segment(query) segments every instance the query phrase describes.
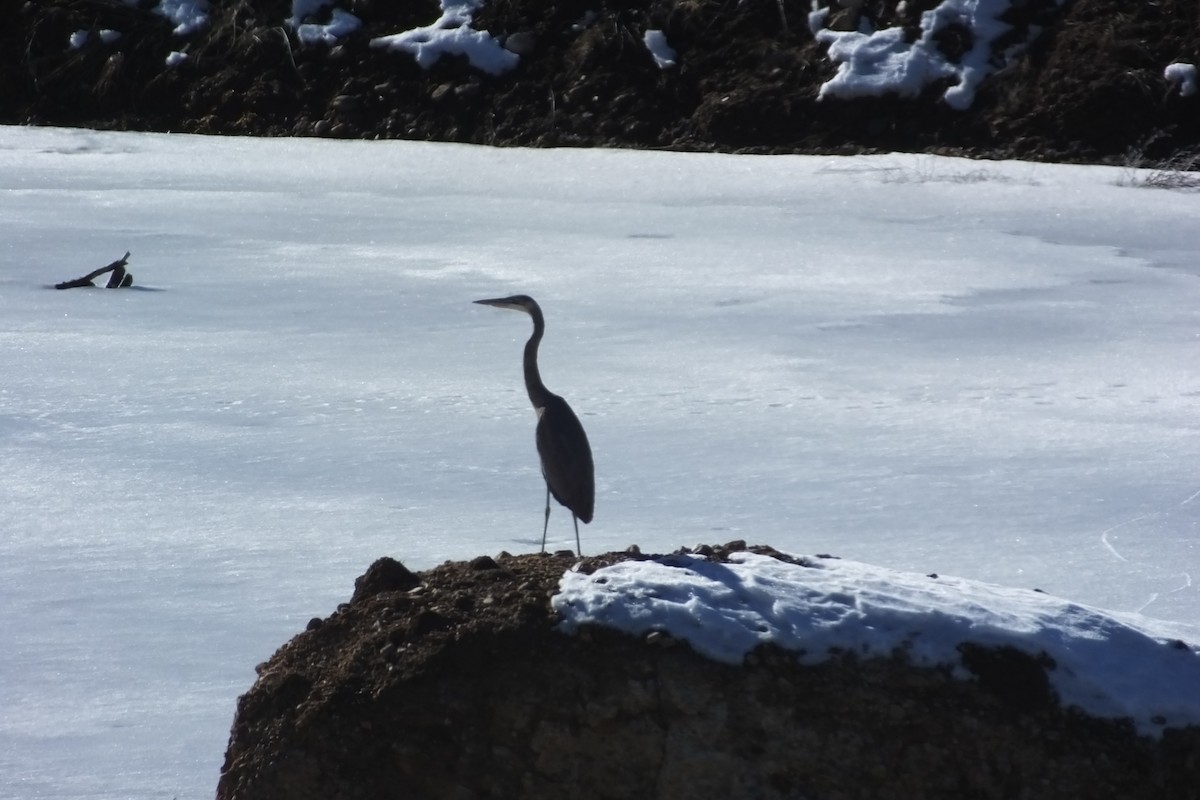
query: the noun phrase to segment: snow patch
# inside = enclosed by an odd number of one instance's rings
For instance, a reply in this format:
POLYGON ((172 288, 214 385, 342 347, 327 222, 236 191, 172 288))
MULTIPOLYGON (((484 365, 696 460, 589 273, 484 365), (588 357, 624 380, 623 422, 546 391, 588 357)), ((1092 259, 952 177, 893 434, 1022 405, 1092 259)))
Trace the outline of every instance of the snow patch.
POLYGON ((476 30, 471 27, 474 12, 481 4, 480 0, 442 0, 442 16, 431 25, 371 40, 371 46, 411 53, 422 68, 429 69, 443 54, 462 55, 467 57, 472 66, 493 75, 500 74, 515 67, 520 60, 516 54, 507 50, 488 32, 476 30))
POLYGON ((644 35, 644 43, 660 69, 668 69, 676 66, 677 53, 668 43, 664 32, 660 30, 647 30, 644 35))
POLYGON ((319 13, 321 9, 329 5, 329 0, 293 0, 292 5, 292 16, 287 21, 288 25, 295 29, 300 27, 306 17, 319 13))
MULTIPOLYGON (((69 41, 69 49, 74 50, 81 49, 89 40, 91 33, 88 29, 80 29, 71 34, 69 41)), ((119 40, 122 35, 119 31, 108 29, 103 29, 97 32, 100 39, 104 44, 111 44, 119 40)))
POLYGON ((1178 85, 1180 96, 1187 97, 1195 95, 1197 91, 1197 70, 1195 66, 1189 63, 1176 62, 1169 65, 1164 69, 1164 78, 1173 84, 1178 85))
MULTIPOLYGON (((207 24, 208 0, 163 0, 154 8, 154 12, 166 18, 176 26, 173 31, 177 36, 186 36, 198 30, 207 24)), ((126 5, 137 7, 140 5, 140 0, 123 0, 126 5)))
POLYGON ((910 43, 903 28, 895 27, 874 31, 866 17, 861 18, 858 31, 834 31, 825 27, 829 17, 829 8, 821 8, 809 13, 809 25, 817 40, 828 46, 827 56, 838 65, 837 73, 820 88, 819 97, 850 98, 891 94, 912 98, 937 80, 950 79, 956 81, 942 97, 954 109, 964 110, 970 107, 983 80, 1010 61, 1023 49, 1026 43, 1012 47, 998 57, 993 55, 994 43, 1012 27, 998 19, 1012 4, 1011 0, 944 0, 939 5, 921 15, 919 37, 910 43), (951 62, 939 48, 937 39, 943 32, 958 28, 969 34, 971 45, 958 63, 951 62))
POLYGON ((302 43, 307 45, 322 44, 332 46, 340 39, 345 37, 358 30, 361 26, 361 20, 354 15, 341 9, 333 9, 330 22, 326 24, 302 24, 295 28, 297 36, 302 43))
POLYGON ((685 555, 619 563, 588 574, 567 571, 551 604, 564 617, 560 627, 569 633, 586 624, 602 625, 636 635, 659 630, 686 641, 703 656, 738 665, 752 649, 768 643, 798 652, 802 663, 820 663, 836 652, 851 652, 866 657, 887 657, 902 650, 916 666, 951 666, 961 678, 970 677, 960 661, 959 644, 970 642, 989 647, 1012 647, 1035 658, 1044 653, 1055 661, 1047 676, 1063 703, 1101 718, 1131 718, 1142 734, 1159 735, 1166 726, 1200 725, 1200 651, 1172 638, 1147 618, 1124 622, 1102 612, 1045 594, 963 579, 905 573, 851 561, 822 558, 803 566, 752 553, 737 553, 725 564, 685 555))

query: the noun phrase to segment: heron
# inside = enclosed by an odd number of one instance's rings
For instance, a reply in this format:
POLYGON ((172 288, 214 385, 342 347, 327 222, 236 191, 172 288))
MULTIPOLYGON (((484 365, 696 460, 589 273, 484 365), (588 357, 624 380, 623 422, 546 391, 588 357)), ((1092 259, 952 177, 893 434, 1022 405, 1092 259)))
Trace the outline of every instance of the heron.
POLYGON ((536 444, 547 489, 541 552, 544 552, 550 512, 550 496, 572 513, 578 555, 582 556, 578 522, 591 523, 594 507, 594 466, 588 438, 576 415, 564 399, 548 390, 541 380, 537 360, 538 350, 545 328, 543 313, 535 300, 527 295, 514 295, 507 297, 473 301, 478 304, 524 312, 532 318, 534 332, 525 344, 523 362, 525 386, 537 417, 536 444))

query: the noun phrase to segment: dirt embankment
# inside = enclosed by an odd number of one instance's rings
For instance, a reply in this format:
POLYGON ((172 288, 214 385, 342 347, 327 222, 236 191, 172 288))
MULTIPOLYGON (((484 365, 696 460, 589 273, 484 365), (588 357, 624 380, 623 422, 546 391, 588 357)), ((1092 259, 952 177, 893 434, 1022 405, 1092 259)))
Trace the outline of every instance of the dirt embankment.
MULTIPOLYGON (((809 27, 810 0, 630 0, 491 0, 475 13, 473 25, 521 54, 517 68, 496 76, 471 67, 462 56, 444 56, 426 71, 409 54, 370 46, 371 39, 434 23, 441 11, 436 0, 337 0, 337 7, 356 15, 363 25, 333 45, 301 43, 288 20, 291 0, 238 0, 211 4, 206 23, 183 37, 173 32, 174 23, 146 8, 115 0, 28 0, 7 16, 0 37, 0 122, 229 134, 404 138, 509 145, 617 146, 767 152, 856 152, 885 149, 1074 161, 1124 161, 1133 151, 1153 160, 1194 153, 1200 144, 1200 96, 1184 97, 1162 77, 1166 64, 1200 61, 1200 6, 1188 0, 1131 3, 1121 0, 1014 0, 1003 18, 1034 43, 984 82, 969 109, 953 110, 941 98, 944 82, 913 98, 818 99, 818 91, 837 69, 809 27), (674 68, 659 69, 642 39, 650 29, 662 30, 679 58, 674 68), (187 53, 172 66, 167 63, 172 52, 187 53), (73 49, 71 36, 89 32, 73 49)), ((866 0, 857 11, 833 10, 829 27, 901 26, 915 38, 918 19, 938 0, 866 0)), ((950 24, 935 40, 947 60, 961 59, 973 44, 973 31, 950 24)), ((329 22, 330 7, 308 21, 329 22)))
MULTIPOLYGON (((567 555, 482 557, 415 574, 389 558, 378 561, 357 581, 353 599, 326 620, 316 620, 258 669, 258 682, 240 699, 217 795, 220 800, 513 798, 557 800, 728 798, 732 800, 883 800, 997 798, 1158 800, 1193 796, 1200 783, 1200 729, 1169 730, 1161 741, 1137 737, 1130 724, 1092 719, 1058 707, 1041 661, 1011 650, 965 649, 962 660, 975 679, 956 680, 945 670, 915 668, 900 658, 860 661, 846 655, 819 666, 800 666, 794 654, 761 647, 741 667, 714 663, 660 632, 640 639, 593 627, 571 637, 557 631, 550 602, 563 572, 577 560, 567 555)), ((613 553, 582 560, 585 572, 636 555, 613 553)), ((744 543, 705 549, 710 559, 724 559, 744 543)))

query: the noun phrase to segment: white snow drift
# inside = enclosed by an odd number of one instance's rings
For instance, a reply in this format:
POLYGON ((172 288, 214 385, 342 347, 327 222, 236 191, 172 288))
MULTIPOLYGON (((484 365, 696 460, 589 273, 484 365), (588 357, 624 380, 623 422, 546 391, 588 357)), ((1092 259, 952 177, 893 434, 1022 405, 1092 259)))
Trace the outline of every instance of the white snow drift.
POLYGON ((588 573, 566 572, 552 606, 564 616, 563 629, 571 633, 584 624, 597 624, 640 636, 651 631, 665 631, 714 660, 737 664, 758 645, 773 644, 799 653, 802 663, 820 663, 839 651, 866 657, 887 657, 900 650, 917 666, 952 666, 964 677, 958 646, 966 641, 990 647, 1011 647, 1033 657, 1049 656, 1054 664, 1047 674, 1062 703, 1100 717, 1131 718, 1142 733, 1154 734, 1169 726, 1200 725, 1200 655, 1195 647, 1174 638, 1149 620, 1121 621, 1106 613, 1031 590, 1013 589, 945 576, 909 574, 827 557, 809 559, 805 566, 747 552, 733 554, 728 564, 685 555, 623 562, 588 573))

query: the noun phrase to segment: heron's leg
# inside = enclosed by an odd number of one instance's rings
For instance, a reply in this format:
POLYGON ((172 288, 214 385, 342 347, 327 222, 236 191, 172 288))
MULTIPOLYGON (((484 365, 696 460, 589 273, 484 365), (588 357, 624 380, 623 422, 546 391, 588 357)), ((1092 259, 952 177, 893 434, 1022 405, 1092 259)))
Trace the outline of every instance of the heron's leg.
POLYGON ((578 527, 578 519, 573 512, 573 521, 574 525, 577 544, 577 555, 582 557, 581 547, 580 543, 578 527))
POLYGON ((548 521, 550 513, 550 491, 548 483, 547 485, 546 500, 544 524, 542 545, 541 546, 541 552, 544 552, 548 526, 548 521))

